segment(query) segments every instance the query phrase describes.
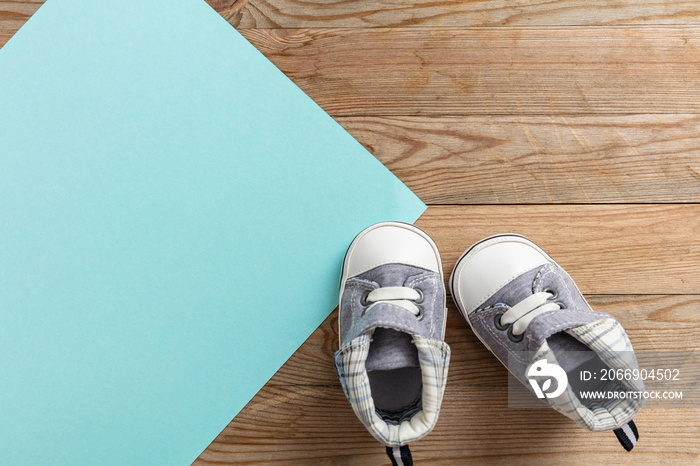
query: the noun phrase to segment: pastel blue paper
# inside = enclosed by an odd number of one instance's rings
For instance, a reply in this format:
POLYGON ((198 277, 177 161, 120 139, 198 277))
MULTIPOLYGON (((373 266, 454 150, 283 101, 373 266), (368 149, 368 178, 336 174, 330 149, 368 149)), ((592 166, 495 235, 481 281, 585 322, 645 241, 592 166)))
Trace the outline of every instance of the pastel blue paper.
POLYGON ((180 464, 192 462, 336 306, 340 264, 347 245, 362 228, 381 220, 415 221, 426 207, 404 186, 202 0, 49 0, 0 52, 0 457, 5 464, 180 464))

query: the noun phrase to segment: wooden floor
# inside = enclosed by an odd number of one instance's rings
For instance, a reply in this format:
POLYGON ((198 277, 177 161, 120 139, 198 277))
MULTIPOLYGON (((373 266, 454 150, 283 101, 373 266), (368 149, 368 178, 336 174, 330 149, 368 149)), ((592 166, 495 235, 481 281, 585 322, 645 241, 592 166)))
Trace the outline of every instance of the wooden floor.
MULTIPOLYGON (((531 237, 569 272, 596 310, 612 313, 624 324, 637 350, 700 350, 700 4, 695 0, 539 0, 523 1, 451 0, 306 0, 208 0, 214 8, 430 206, 417 224, 433 237, 440 248, 448 275, 461 252, 474 242, 493 233, 514 232, 531 237)), ((662 464, 700 463, 700 407, 644 409, 636 419, 642 438, 633 453, 625 453, 610 433, 589 433, 554 411, 507 409, 505 368, 482 346, 450 303, 446 340, 454 351, 440 420, 431 435, 411 447, 418 464, 662 464)), ((354 464, 388 464, 382 446, 372 439, 351 411, 334 373, 331 357, 337 346, 335 311, 196 461, 202 465, 237 463, 354 464)), ((0 0, 0 47, 44 2, 0 0)))

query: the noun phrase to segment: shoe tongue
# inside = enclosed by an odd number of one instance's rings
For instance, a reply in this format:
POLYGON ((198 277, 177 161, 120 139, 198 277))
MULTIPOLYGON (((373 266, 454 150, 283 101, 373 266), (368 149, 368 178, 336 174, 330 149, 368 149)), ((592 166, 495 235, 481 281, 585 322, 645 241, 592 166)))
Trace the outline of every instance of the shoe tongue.
POLYGON ((424 269, 401 264, 387 264, 371 270, 360 276, 363 279, 377 283, 381 287, 404 286, 407 280, 418 275, 424 274, 429 271, 424 269))
MULTIPOLYGON (((373 305, 371 311, 365 313, 353 326, 347 337, 348 340, 352 340, 363 334, 372 334, 376 329, 383 328, 391 329, 412 335, 429 336, 423 334, 427 331, 421 328, 417 318, 412 313, 401 307, 387 302, 380 302, 373 305)), ((382 338, 380 333, 378 340, 381 342, 382 338)))
POLYGON ((380 370, 389 370, 410 367, 419 367, 418 351, 410 334, 388 328, 376 328, 372 336, 368 354, 365 365, 367 371, 380 370))
MULTIPOLYGON (((372 333, 368 356, 365 364, 367 371, 380 370, 389 370, 413 367, 420 367, 417 348, 413 342, 412 334, 420 335, 424 332, 420 327, 416 318, 413 314, 399 306, 386 302, 379 302, 355 324, 355 334, 372 333)), ((410 278, 427 273, 425 269, 399 264, 388 264, 372 270, 363 275, 363 279, 375 282, 381 287, 404 286, 410 278)), ((351 340, 356 335, 350 335, 351 340)))

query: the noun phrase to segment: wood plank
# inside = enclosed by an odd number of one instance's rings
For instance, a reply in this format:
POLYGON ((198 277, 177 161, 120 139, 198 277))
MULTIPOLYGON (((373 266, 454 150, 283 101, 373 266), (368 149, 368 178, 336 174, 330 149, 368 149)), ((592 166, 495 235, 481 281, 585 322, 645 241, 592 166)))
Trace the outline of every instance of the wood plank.
POLYGON ((437 117, 339 117, 337 121, 427 204, 602 203, 620 203, 697 202, 700 198, 700 115, 540 116, 496 116, 437 117))
POLYGON ((0 48, 2 48, 9 40, 14 34, 14 30, 13 32, 1 32, 0 30, 0 48))
MULTIPOLYGON (((639 296, 615 295, 588 295, 587 299, 595 311, 608 313, 620 321, 628 333, 636 351, 676 351, 680 348, 686 351, 700 351, 700 341, 697 337, 697 330, 700 325, 700 295, 643 295, 639 296)), ((266 386, 288 386, 297 385, 320 386, 336 386, 338 382, 332 360, 334 352, 338 349, 337 314, 336 309, 268 382, 266 386)), ((507 372, 476 337, 449 297, 448 299, 448 323, 446 331, 446 341, 452 349, 450 376, 450 381, 464 381, 474 385, 495 385, 507 382, 507 372)))
MULTIPOLYGON (((662 2, 651 0, 638 0, 597 4, 582 0, 539 0, 517 4, 464 0, 446 2, 439 0, 417 0, 408 5, 400 0, 388 0, 377 2, 312 0, 301 3, 295 0, 206 0, 212 7, 234 26, 240 29, 259 28, 363 27, 393 27, 432 26, 436 27, 543 26, 615 25, 631 25, 648 24, 679 25, 700 23, 700 7, 695 1, 681 0, 666 0, 662 2)), ((0 0, 0 29, 9 28, 17 29, 43 4, 45 0, 0 0)))
POLYGON ((14 33, 34 14, 46 0, 0 0, 0 34, 5 33, 14 33))
MULTIPOLYGON (((512 27, 461 29, 378 28, 342 29, 244 30, 242 34, 328 112, 335 116, 369 115, 484 114, 696 113, 700 112, 700 29, 690 26, 660 27, 512 27)), ((14 31, 1 30, 3 37, 14 31)))
POLYGON ((207 0, 231 24, 239 28, 300 28, 323 27, 403 27, 426 26, 441 27, 558 26, 621 24, 698 24, 700 20, 700 6, 696 2, 685 0, 669 0, 661 1, 644 0, 593 2, 582 0, 543 0, 508 2, 495 2, 487 0, 458 0, 446 2, 439 0, 414 0, 408 3, 402 0, 384 0, 380 2, 312 0, 302 2, 295 0, 207 0))
POLYGON ((243 35, 332 116, 401 115, 546 114, 700 113, 700 28, 678 27, 609 27, 426 29, 345 29, 243 30, 243 35))
MULTIPOLYGON (((487 0, 458 0, 447 2, 440 0, 415 0, 408 4, 401 0, 385 0, 381 2, 312 0, 303 2, 295 0, 206 0, 212 7, 234 26, 240 29, 259 28, 365 27, 463 27, 544 26, 621 25, 687 25, 700 23, 700 6, 697 2, 688 0, 634 0, 622 2, 595 3, 584 0, 538 0, 526 2, 494 2, 487 0)), ((2 0, 0 4, 0 32, 15 31, 43 4, 45 0, 2 0)))
POLYGON ((431 206, 416 224, 433 237, 440 250, 445 271, 450 271, 463 251, 477 241, 491 235, 509 232, 522 234, 538 244, 571 275, 584 294, 700 294, 700 280, 697 272, 700 268, 700 204, 673 205, 586 205, 460 206, 431 206))
MULTIPOLYGON (((486 461, 496 464, 560 464, 563 457, 572 464, 620 464, 631 461, 635 464, 696 464, 700 455, 700 443, 696 434, 700 429, 700 408, 646 408, 634 419, 640 430, 641 439, 633 453, 625 453, 611 432, 592 433, 551 409, 508 409, 505 386, 485 389, 450 379, 446 389, 439 420, 431 434, 411 446, 415 461, 433 464, 473 464, 486 461)), ((383 446, 373 439, 356 418, 340 387, 274 387, 266 386, 208 447, 194 464, 203 465, 244 462, 263 464, 282 462, 286 464, 388 464, 383 446)))

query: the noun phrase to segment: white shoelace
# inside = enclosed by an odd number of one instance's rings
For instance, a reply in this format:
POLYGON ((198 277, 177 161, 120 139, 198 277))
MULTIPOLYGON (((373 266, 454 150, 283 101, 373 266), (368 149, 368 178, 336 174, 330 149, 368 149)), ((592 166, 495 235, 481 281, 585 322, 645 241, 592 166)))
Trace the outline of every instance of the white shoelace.
POLYGON ((375 289, 365 296, 366 303, 372 303, 365 312, 368 312, 372 307, 381 302, 388 302, 401 307, 412 313, 416 316, 420 316, 422 312, 421 308, 414 303, 416 302, 421 303, 423 299, 423 293, 413 288, 403 287, 385 287, 375 289))
POLYGON ((539 315, 551 311, 561 309, 561 304, 547 301, 557 296, 547 291, 543 291, 534 294, 524 299, 500 316, 500 321, 501 325, 506 325, 513 324, 511 332, 515 337, 523 334, 533 319, 539 315))

